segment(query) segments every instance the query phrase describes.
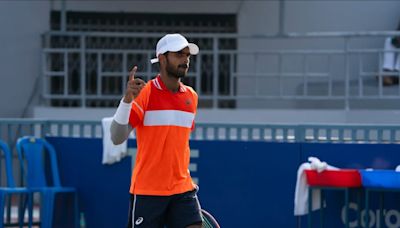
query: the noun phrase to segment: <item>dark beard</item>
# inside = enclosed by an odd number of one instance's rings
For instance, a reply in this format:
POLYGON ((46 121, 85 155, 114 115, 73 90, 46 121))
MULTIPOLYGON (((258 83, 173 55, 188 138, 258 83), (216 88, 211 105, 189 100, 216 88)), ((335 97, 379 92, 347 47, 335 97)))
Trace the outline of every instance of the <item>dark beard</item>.
POLYGON ((166 70, 168 74, 169 75, 175 78, 182 78, 186 76, 187 72, 185 67, 187 66, 184 64, 180 65, 179 64, 177 68, 175 68, 171 65, 169 63, 167 58, 167 63, 166 70))

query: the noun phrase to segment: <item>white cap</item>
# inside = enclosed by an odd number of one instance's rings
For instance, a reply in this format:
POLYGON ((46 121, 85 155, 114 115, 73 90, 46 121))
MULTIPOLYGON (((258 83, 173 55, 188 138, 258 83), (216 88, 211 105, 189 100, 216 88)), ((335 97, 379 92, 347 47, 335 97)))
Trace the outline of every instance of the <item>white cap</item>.
POLYGON ((167 34, 158 41, 156 48, 156 58, 150 59, 151 63, 155 63, 159 61, 158 56, 158 55, 163 54, 170 51, 171 52, 176 52, 188 47, 191 55, 197 55, 199 51, 199 47, 196 44, 192 43, 188 43, 188 42, 185 37, 180 34, 167 34))

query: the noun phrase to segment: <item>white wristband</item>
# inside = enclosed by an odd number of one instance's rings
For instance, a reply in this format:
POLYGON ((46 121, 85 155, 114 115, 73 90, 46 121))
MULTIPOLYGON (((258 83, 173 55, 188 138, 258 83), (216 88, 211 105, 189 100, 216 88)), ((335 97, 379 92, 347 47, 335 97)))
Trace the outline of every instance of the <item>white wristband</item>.
POLYGON ((113 118, 118 124, 125 125, 129 123, 129 119, 130 115, 132 102, 130 103, 126 103, 122 100, 121 100, 116 112, 113 118))

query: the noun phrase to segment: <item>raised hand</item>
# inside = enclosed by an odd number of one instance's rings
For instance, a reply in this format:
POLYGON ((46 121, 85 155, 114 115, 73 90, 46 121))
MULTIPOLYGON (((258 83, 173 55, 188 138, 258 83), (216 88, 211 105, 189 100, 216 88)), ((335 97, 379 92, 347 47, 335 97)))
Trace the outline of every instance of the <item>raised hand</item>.
POLYGON ((133 101, 139 94, 141 90, 146 84, 143 80, 139 78, 135 78, 135 74, 137 70, 137 66, 134 66, 131 71, 129 75, 129 81, 127 82, 126 93, 125 91, 124 101, 125 103, 129 103, 133 101))

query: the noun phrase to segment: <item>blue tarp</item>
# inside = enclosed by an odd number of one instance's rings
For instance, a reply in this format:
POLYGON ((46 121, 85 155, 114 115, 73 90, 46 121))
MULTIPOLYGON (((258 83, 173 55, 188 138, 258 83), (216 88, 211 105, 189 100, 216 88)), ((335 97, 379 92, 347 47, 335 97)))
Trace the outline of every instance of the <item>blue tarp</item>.
MULTIPOLYGON (((199 157, 191 159, 192 163, 197 164, 197 171, 192 172, 192 176, 198 178, 200 187, 199 196, 203 208, 211 212, 220 223, 222 228, 249 227, 298 227, 299 219, 293 215, 294 193, 297 170, 298 166, 310 156, 315 156, 337 167, 363 169, 368 167, 386 169, 394 169, 396 165, 400 164, 400 145, 392 144, 342 144, 320 143, 283 143, 228 141, 199 141, 195 140, 190 142, 191 148, 199 151, 199 157)), ((47 139, 55 146, 58 153, 59 165, 62 183, 67 186, 74 186, 78 188, 81 209, 85 214, 87 228, 93 228, 125 227, 129 202, 129 188, 131 172, 131 157, 125 158, 120 162, 112 165, 102 165, 102 139, 72 138, 56 138, 52 137, 47 139)), ((332 228, 343 227, 342 211, 343 207, 343 193, 337 192, 327 193, 327 210, 325 227, 332 228)), ((385 200, 385 210, 395 210, 399 215, 398 222, 400 219, 399 206, 390 194, 385 200)), ((355 195, 351 194, 350 202, 353 208, 362 208, 355 200, 355 195)), ((352 208, 349 219, 354 223, 356 214, 352 208)), ((372 201, 372 214, 380 214, 375 212, 377 207, 376 202, 372 201)), ((302 216, 300 223, 301 227, 305 227, 306 218, 302 216)), ((135 147, 135 140, 129 140, 129 147, 135 147)), ((396 218, 392 216, 391 222, 396 222, 396 218)))

